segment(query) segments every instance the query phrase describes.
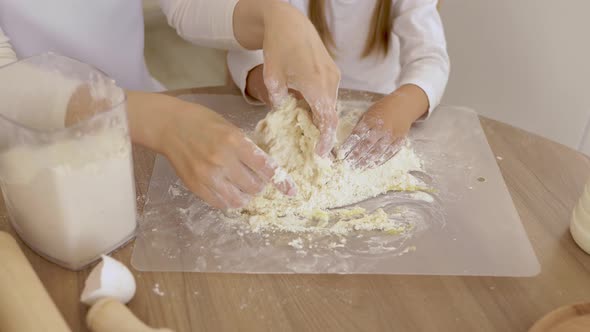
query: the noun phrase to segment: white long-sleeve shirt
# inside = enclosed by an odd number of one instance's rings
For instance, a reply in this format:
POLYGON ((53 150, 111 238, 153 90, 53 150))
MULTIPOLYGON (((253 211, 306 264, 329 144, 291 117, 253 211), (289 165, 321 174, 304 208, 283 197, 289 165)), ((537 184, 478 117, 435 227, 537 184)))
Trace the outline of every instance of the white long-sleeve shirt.
MULTIPOLYGON (((377 0, 328 0, 327 5, 327 22, 336 45, 335 60, 341 71, 341 87, 387 94, 391 93, 398 87, 405 84, 415 84, 425 91, 428 98, 431 110, 439 104, 448 79, 450 65, 442 23, 436 7, 437 0, 392 0, 393 27, 390 51, 384 56, 378 53, 372 53, 367 58, 362 58, 372 17, 377 0)), ((241 50, 228 53, 228 65, 233 79, 249 101, 254 102, 245 93, 247 75, 250 70, 263 63, 262 51, 249 51, 241 50)), ((307 15, 309 0, 291 0, 287 1, 307 15)))
MULTIPOLYGON (((0 0, 0 66, 24 58, 50 51, 70 57, 95 66, 117 81, 120 86, 130 89, 152 91, 164 89, 150 75, 144 60, 144 30, 142 6, 142 0, 110 0, 88 1, 64 0, 0 0)), ((182 37, 192 42, 212 47, 231 49, 240 47, 233 34, 233 10, 238 0, 160 0, 160 4, 170 23, 182 37)))

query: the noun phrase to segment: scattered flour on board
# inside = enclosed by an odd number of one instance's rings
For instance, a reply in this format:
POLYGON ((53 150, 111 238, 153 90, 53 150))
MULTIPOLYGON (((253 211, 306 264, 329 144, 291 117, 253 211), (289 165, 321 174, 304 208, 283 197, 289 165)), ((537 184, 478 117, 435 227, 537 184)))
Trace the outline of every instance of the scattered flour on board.
POLYGON ((303 249, 304 243, 303 245, 303 240, 300 238, 296 238, 288 243, 290 246, 296 249, 303 249))
MULTIPOLYGON (((315 152, 315 147, 319 137, 319 131, 313 124, 308 110, 300 106, 294 98, 290 98, 282 107, 268 114, 257 126, 251 138, 259 147, 273 157, 282 170, 274 180, 285 179, 288 174, 297 186, 297 194, 293 197, 285 196, 270 184, 244 208, 236 211, 247 219, 254 232, 271 231, 275 230, 299 233, 320 233, 342 235, 361 230, 369 231, 377 230, 395 234, 407 231, 408 225, 391 221, 384 209, 368 211, 360 207, 340 208, 392 191, 414 191, 426 188, 423 183, 409 173, 423 170, 423 164, 414 151, 409 142, 402 147, 396 156, 381 166, 361 171, 352 168, 347 162, 336 159, 319 157, 315 152)), ((337 147, 349 134, 365 109, 357 109, 342 115, 336 134, 337 147)), ((297 248, 300 244, 292 240, 291 246, 297 248)))
POLYGON ((173 185, 169 187, 169 193, 172 197, 176 197, 181 195, 183 193, 180 188, 176 187, 173 185))
POLYGON ((159 283, 155 283, 153 289, 152 289, 155 294, 159 296, 164 296, 165 294, 160 288, 160 287, 159 283))

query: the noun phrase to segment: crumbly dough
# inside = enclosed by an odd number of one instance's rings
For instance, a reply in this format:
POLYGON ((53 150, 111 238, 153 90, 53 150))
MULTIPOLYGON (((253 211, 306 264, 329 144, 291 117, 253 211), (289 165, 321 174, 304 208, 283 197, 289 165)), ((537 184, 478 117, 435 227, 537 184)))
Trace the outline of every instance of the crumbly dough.
MULTIPOLYGON (((282 107, 268 114, 257 126, 251 138, 259 146, 272 157, 291 177, 297 187, 297 196, 287 197, 270 184, 239 213, 247 218, 254 231, 270 230, 268 229, 296 232, 318 232, 342 234, 355 230, 377 230, 392 231, 399 230, 400 225, 389 222, 387 214, 383 210, 369 211, 356 207, 342 208, 393 190, 415 190, 421 183, 408 172, 415 170, 422 170, 422 163, 409 144, 404 145, 396 156, 381 166, 363 171, 355 170, 345 161, 319 157, 315 152, 315 147, 319 137, 319 132, 312 122, 309 110, 300 105, 291 97, 282 107)), ((341 115, 337 136, 337 147, 348 136, 364 110, 356 109, 341 115)))

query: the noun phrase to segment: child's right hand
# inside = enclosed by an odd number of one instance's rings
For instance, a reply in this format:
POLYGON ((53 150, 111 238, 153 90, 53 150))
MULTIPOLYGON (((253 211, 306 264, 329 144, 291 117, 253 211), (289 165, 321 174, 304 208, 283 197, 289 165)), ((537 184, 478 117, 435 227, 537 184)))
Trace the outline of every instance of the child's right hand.
MULTIPOLYGON (((168 96, 144 93, 130 92, 128 96, 128 110, 132 140, 165 155, 170 160, 178 175, 190 190, 210 205, 219 209, 238 208, 245 206, 255 194, 259 193, 272 179, 278 166, 272 159, 252 142, 236 127, 214 112, 200 105, 185 102, 168 96)), ((279 183, 273 183, 283 194, 292 195, 296 194, 296 187, 289 178, 279 183)))

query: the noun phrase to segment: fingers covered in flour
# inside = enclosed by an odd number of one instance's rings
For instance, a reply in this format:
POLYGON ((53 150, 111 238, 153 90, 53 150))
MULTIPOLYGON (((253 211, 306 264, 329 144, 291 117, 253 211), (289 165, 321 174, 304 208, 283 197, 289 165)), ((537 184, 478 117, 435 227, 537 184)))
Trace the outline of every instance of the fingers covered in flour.
POLYGON ((358 161, 354 167, 362 169, 372 168, 383 165, 383 164, 391 159, 401 148, 406 139, 399 138, 397 139, 392 139, 391 136, 386 135, 380 139, 377 143, 373 145, 372 149, 361 158, 358 161))
POLYGON ((266 181, 263 180, 248 167, 240 162, 232 168, 228 170, 227 179, 243 192, 250 195, 255 195, 262 191, 264 188, 266 181))
POLYGON ((389 147, 391 143, 390 138, 386 137, 381 137, 365 154, 358 158, 358 160, 354 166, 357 168, 363 169, 367 168, 371 168, 377 165, 377 160, 386 152, 389 147))
MULTIPOLYGON (((202 106, 178 101, 176 107, 159 115, 158 120, 166 129, 161 137, 157 141, 159 142, 155 149, 167 157, 179 176, 190 190, 211 206, 222 209, 240 208, 245 206, 274 176, 276 167, 271 167, 272 163, 267 160, 267 156, 262 152, 236 127, 224 119, 218 114, 202 106)), ((290 189, 285 183, 286 192, 290 189)))
POLYGON ((286 101, 288 97, 288 93, 287 78, 285 74, 281 71, 281 67, 273 62, 273 59, 265 57, 265 64, 263 68, 263 76, 264 84, 268 93, 268 99, 274 109, 278 108, 286 101))
POLYGON ((315 152, 320 156, 325 157, 329 154, 333 147, 335 142, 336 132, 339 120, 336 108, 337 90, 339 79, 339 72, 337 78, 325 77, 322 79, 330 81, 335 80, 335 82, 325 83, 324 91, 313 89, 307 84, 298 89, 309 105, 312 113, 312 120, 314 124, 318 129, 320 133, 319 141, 318 141, 315 152), (336 88, 333 87, 335 83, 336 88))
POLYGON ((375 166, 381 166, 392 158, 399 152, 406 142, 406 138, 400 138, 390 145, 383 155, 377 160, 377 165, 375 166))
POLYGON ((219 209, 224 210, 229 207, 228 203, 215 192, 208 187, 202 183, 186 183, 189 190, 199 197, 204 201, 210 206, 219 209))
POLYGON ((356 168, 364 169, 368 168, 372 168, 383 164, 392 158, 402 147, 405 143, 405 138, 408 134, 411 126, 414 120, 401 108, 396 104, 398 101, 394 99, 385 97, 374 104, 367 110, 355 127, 350 135, 340 148, 338 152, 338 157, 347 161, 356 168))
POLYGON ((322 156, 326 156, 333 146, 337 123, 338 123, 335 108, 337 92, 340 81, 340 72, 313 25, 308 18, 295 8, 288 4, 280 1, 269 2, 268 7, 272 14, 265 16, 265 26, 263 46, 264 65, 263 74, 264 80, 273 108, 280 108, 288 96, 289 88, 299 91, 312 109, 314 123, 320 132, 320 139, 316 147, 316 152, 322 156))
POLYGON ((331 104, 327 102, 319 102, 319 105, 312 106, 313 122, 318 129, 320 133, 319 141, 316 147, 316 153, 325 158, 334 145, 335 139, 335 135, 338 124, 338 117, 335 108, 335 104, 331 104))
POLYGON ((296 194, 296 187, 290 176, 278 166, 276 162, 262 150, 247 138, 242 149, 240 149, 240 158, 243 163, 266 184, 270 182, 280 191, 284 194, 292 196, 296 194))
POLYGON ((366 138, 357 144, 348 156, 346 160, 350 162, 350 163, 357 166, 359 162, 366 157, 370 156, 370 152, 377 150, 375 147, 376 143, 381 139, 376 133, 372 133, 366 138))
POLYGON ((212 186, 212 190, 216 191, 219 196, 223 198, 227 205, 227 208, 234 209, 240 208, 246 206, 253 196, 247 194, 243 192, 239 189, 227 178, 220 178, 218 179, 214 179, 212 186))
POLYGON ((369 135, 369 127, 365 123, 361 121, 355 127, 352 132, 338 149, 336 154, 339 159, 346 159, 350 154, 353 149, 363 140, 369 135))

